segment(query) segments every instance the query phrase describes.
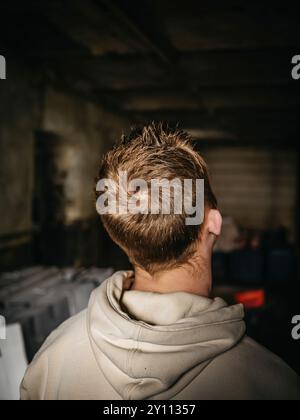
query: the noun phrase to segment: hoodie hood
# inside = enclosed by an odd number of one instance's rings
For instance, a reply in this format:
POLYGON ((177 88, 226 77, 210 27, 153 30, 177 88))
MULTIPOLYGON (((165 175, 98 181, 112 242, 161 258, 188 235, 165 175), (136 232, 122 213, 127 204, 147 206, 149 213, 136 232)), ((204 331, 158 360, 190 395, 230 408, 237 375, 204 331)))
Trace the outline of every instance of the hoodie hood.
POLYGON ((92 349, 98 365, 107 380, 124 400, 144 399, 171 399, 204 370, 211 360, 236 345, 245 334, 244 314, 243 305, 228 306, 221 298, 211 299, 183 292, 165 294, 128 290, 133 280, 133 272, 117 272, 92 293, 88 309, 87 327, 92 349))

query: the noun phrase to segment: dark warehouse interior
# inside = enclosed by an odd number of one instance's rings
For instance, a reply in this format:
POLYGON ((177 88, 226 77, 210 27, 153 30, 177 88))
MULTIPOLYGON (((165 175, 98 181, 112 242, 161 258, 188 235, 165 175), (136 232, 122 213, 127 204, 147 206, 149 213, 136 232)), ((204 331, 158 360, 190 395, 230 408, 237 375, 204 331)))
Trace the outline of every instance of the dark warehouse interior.
MULTIPOLYGON (((68 310, 70 290, 83 290, 87 294, 111 272, 131 267, 126 255, 110 240, 95 210, 95 180, 101 157, 131 127, 154 121, 162 121, 190 132, 196 148, 208 163, 213 185, 224 220, 223 232, 213 257, 214 294, 223 296, 229 302, 245 303, 248 334, 283 359, 300 375, 300 341, 292 338, 292 318, 300 312, 300 226, 298 216, 300 209, 300 122, 300 81, 292 77, 292 58, 300 53, 300 15, 292 3, 277 1, 250 1, 203 2, 194 0, 84 0, 0 0, 0 53, 6 60, 6 78, 0 81, 0 311, 10 323, 20 323, 24 338, 26 361, 30 361, 48 334, 77 309, 68 310), (58 283, 61 291, 59 301, 56 289, 58 283)), ((81 300, 77 308, 85 307, 81 300)))

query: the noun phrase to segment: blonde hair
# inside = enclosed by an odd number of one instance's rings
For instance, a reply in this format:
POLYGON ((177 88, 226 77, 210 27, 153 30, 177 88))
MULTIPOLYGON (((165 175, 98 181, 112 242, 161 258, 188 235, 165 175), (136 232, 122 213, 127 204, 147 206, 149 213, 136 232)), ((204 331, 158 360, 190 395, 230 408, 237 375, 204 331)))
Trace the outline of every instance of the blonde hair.
MULTIPOLYGON (((217 208, 217 201, 212 190, 206 163, 192 145, 190 136, 185 132, 164 127, 162 123, 157 124, 153 123, 142 128, 133 130, 128 137, 123 136, 120 142, 103 157, 98 176, 97 182, 102 179, 110 179, 118 183, 119 171, 127 171, 128 181, 132 179, 143 179, 150 185, 152 179, 204 179, 204 188, 205 206, 211 208, 217 208)), ((187 262, 194 252, 197 239, 201 230, 201 225, 186 225, 185 220, 187 215, 183 212, 179 214, 102 214, 101 219, 109 235, 127 254, 133 264, 139 266, 152 274, 187 262)))

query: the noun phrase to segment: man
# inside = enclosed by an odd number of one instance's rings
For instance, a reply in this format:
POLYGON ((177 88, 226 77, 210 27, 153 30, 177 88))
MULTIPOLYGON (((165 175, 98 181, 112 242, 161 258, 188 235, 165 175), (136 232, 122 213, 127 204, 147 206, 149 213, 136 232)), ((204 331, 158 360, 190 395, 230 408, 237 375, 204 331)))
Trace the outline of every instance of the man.
POLYGON ((50 335, 27 371, 21 387, 21 399, 300 399, 300 385, 298 376, 276 356, 245 336, 244 312, 241 305, 229 306, 220 298, 210 299, 212 284, 211 260, 214 244, 221 231, 222 220, 210 182, 205 162, 193 148, 186 133, 163 129, 162 125, 151 125, 133 132, 104 157, 99 173, 97 209, 110 236, 127 254, 134 268, 133 272, 117 272, 93 292, 87 309, 64 323, 50 335), (191 198, 190 205, 178 207, 179 194, 175 187, 170 190, 159 189, 156 196, 142 187, 152 187, 152 181, 175 180, 180 180, 178 188, 188 180, 192 180, 192 187, 186 195, 191 198), (202 206, 204 211, 200 223, 193 223, 190 208, 196 211, 202 206), (169 201, 169 211, 151 211, 164 201, 169 201), (197 180, 204 180, 204 193, 196 189, 197 180), (128 183, 119 180, 125 174, 128 183), (129 200, 133 204, 129 212, 129 200), (202 203, 196 200, 202 197, 202 203))

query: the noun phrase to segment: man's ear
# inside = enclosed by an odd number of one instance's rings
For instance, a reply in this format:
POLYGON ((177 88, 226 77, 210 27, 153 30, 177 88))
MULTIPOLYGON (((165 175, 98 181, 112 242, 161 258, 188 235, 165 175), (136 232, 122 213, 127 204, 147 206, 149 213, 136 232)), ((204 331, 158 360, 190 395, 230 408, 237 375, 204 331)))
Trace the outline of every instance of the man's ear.
POLYGON ((222 218, 221 214, 218 210, 212 209, 210 209, 207 214, 207 224, 206 222, 207 227, 206 228, 208 233, 211 234, 215 235, 216 237, 220 236, 222 227, 222 218))

